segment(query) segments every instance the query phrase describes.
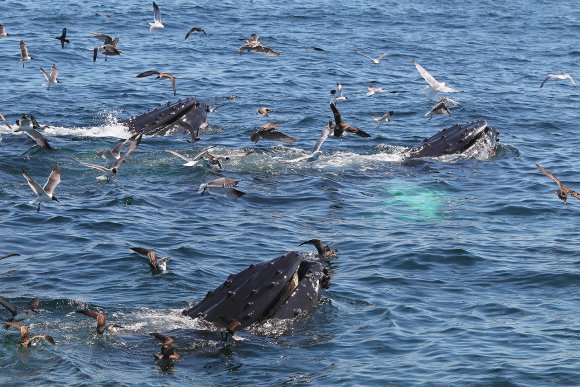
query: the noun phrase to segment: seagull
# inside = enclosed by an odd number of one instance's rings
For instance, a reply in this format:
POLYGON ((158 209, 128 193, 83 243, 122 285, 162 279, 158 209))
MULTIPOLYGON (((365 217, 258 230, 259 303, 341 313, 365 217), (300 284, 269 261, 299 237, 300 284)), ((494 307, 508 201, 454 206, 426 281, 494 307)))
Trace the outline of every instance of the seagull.
POLYGON ((171 84, 174 94, 175 97, 176 95, 175 77, 172 74, 159 71, 155 70, 150 70, 141 73, 136 76, 136 77, 140 78, 149 76, 153 75, 157 75, 155 79, 161 79, 165 78, 170 80, 171 84))
POLYGON ((32 116, 31 114, 30 119, 32 123, 32 128, 35 129, 45 129, 49 127, 48 125, 40 125, 33 115, 32 116))
POLYGON ((15 256, 20 256, 20 254, 16 253, 12 253, 2 256, 0 256, 0 260, 1 260, 15 256))
POLYGON ((150 26, 150 31, 157 31, 158 29, 162 29, 166 27, 161 23, 161 13, 159 8, 155 2, 153 2, 154 21, 153 22, 149 22, 150 26))
POLYGON ((338 250, 336 248, 332 248, 329 246, 333 243, 332 242, 324 246, 322 241, 318 239, 311 239, 299 244, 301 246, 305 244, 312 244, 317 249, 318 255, 321 258, 327 259, 331 258, 335 258, 337 255, 338 250))
POLYGON ((76 313, 80 313, 92 318, 95 318, 97 321, 96 333, 101 335, 107 330, 113 332, 115 331, 115 328, 122 328, 124 327, 116 324, 106 324, 106 317, 104 313, 99 312, 86 309, 80 309, 75 311, 76 313))
POLYGON ((261 43, 259 40, 259 35, 254 33, 247 38, 243 38, 239 39, 246 42, 246 45, 252 45, 254 46, 261 45, 261 43))
POLYGON ((267 107, 261 107, 257 109, 257 114, 259 114, 263 117, 268 117, 270 112, 273 110, 267 107))
MULTIPOLYGON (((21 131, 28 135, 30 138, 36 142, 36 144, 46 149, 52 149, 45 136, 35 129, 34 126, 35 119, 31 122, 27 115, 22 115, 20 119, 15 122, 19 126, 13 132, 19 132, 21 131)), ((36 122, 37 126, 39 124, 36 122)))
POLYGON ((425 117, 429 117, 429 121, 431 119, 433 115, 442 115, 451 116, 452 114, 451 110, 447 107, 445 101, 441 100, 440 99, 430 110, 430 111, 425 114, 425 117))
POLYGON ((161 352, 153 356, 158 360, 169 360, 176 361, 180 359, 182 356, 173 349, 173 339, 165 335, 156 332, 150 333, 150 334, 162 342, 162 346, 160 351, 161 352))
POLYGON ((21 61, 24 68, 24 63, 31 60, 33 58, 29 56, 28 49, 24 41, 22 40, 20 41, 21 61))
POLYGON ((241 55, 244 51, 253 52, 264 54, 268 56, 278 56, 282 55, 278 52, 274 50, 269 47, 259 44, 257 45, 253 44, 249 43, 251 44, 246 44, 241 46, 238 51, 241 55))
POLYGON ((378 93, 383 93, 385 90, 383 88, 375 87, 371 84, 369 84, 368 87, 368 91, 366 95, 369 96, 371 96, 378 93))
POLYGON ((5 126, 9 129, 13 129, 12 128, 7 121, 3 114, 0 111, 0 119, 5 126))
POLYGON ((120 40, 119 36, 114 38, 114 40, 111 36, 104 34, 96 33, 92 32, 93 36, 103 42, 103 45, 94 47, 93 52, 93 62, 96 62, 97 56, 100 50, 102 55, 105 55, 105 61, 107 60, 107 56, 112 56, 119 55, 123 52, 116 48, 120 40))
POLYGON ((359 136, 364 137, 370 137, 370 134, 369 134, 363 130, 358 128, 352 127, 348 124, 343 122, 340 113, 336 107, 334 103, 330 102, 330 106, 334 116, 335 125, 334 126, 334 137, 341 137, 345 131, 348 132, 353 133, 359 136))
POLYGON ((303 161, 312 162, 316 160, 320 157, 321 153, 321 147, 324 142, 328 137, 333 130, 333 121, 329 119, 328 125, 324 128, 322 133, 314 147, 311 155, 297 158, 295 159, 286 161, 292 163, 303 161))
POLYGON ((548 75, 541 84, 540 87, 541 88, 543 87, 545 83, 549 80, 562 79, 562 80, 569 79, 575 87, 576 85, 570 74, 566 73, 564 74, 548 74, 548 75))
POLYGON ((55 85, 61 82, 57 79, 58 73, 58 71, 55 64, 53 63, 50 74, 41 67, 40 66, 40 71, 44 76, 48 83, 47 84, 47 89, 51 88, 50 87, 55 85))
POLYGON ((26 347, 30 346, 33 340, 38 339, 43 339, 54 345, 56 341, 51 336, 43 334, 34 336, 29 338, 29 327, 21 324, 17 322, 9 322, 4 324, 8 325, 7 326, 15 328, 20 329, 20 336, 21 334, 20 342, 20 346, 26 347))
POLYGON ((335 90, 331 90, 330 94, 332 95, 331 101, 335 104, 340 101, 344 101, 348 99, 347 97, 343 95, 343 85, 339 83, 337 83, 336 88, 335 90))
POLYGON ((377 115, 372 115, 372 119, 375 121, 377 121, 377 125, 376 128, 380 128, 378 127, 383 123, 390 121, 391 118, 394 113, 393 111, 388 111, 388 112, 382 115, 383 116, 377 115))
POLYGON ((381 53, 378 57, 374 58, 369 55, 364 53, 357 49, 353 51, 359 55, 363 56, 367 58, 374 64, 379 64, 382 59, 387 55, 387 52, 381 53))
POLYGON ((110 167, 117 162, 117 161, 121 156, 120 152, 127 142, 136 140, 135 139, 139 136, 139 132, 129 138, 122 140, 116 144, 113 148, 109 149, 105 149, 97 152, 96 155, 106 160, 105 167, 109 168, 110 167))
POLYGON ((200 152, 192 158, 191 158, 176 151, 170 150, 164 150, 169 153, 170 153, 183 160, 187 162, 182 165, 185 166, 194 166, 202 160, 203 160, 203 156, 209 151, 207 150, 214 148, 214 146, 211 146, 206 148, 200 152))
MULTIPOLYGON (((39 305, 39 299, 35 298, 28 304, 26 308, 20 310, 13 304, 4 298, 0 296, 0 304, 4 306, 13 316, 4 323, 11 322, 17 322, 22 321, 29 318, 33 312, 38 313, 37 309, 39 305)), ((10 327, 4 327, 7 329, 10 327)))
POLYGON ((439 82, 426 70, 418 63, 414 59, 412 62, 415 66, 421 75, 425 80, 428 84, 431 89, 435 92, 459 92, 459 90, 454 89, 447 86, 446 87, 444 82, 439 82))
POLYGON ((197 32, 203 32, 204 35, 207 35, 203 28, 199 27, 192 27, 186 34, 185 39, 187 39, 192 33, 197 32))
POLYGON ((539 168, 541 172, 553 180, 560 187, 555 192, 559 199, 566 203, 569 194, 576 198, 580 200, 580 194, 570 189, 563 183, 553 174, 538 164, 538 163, 534 164, 539 168))
POLYGON ((6 34, 6 29, 5 25, 0 24, 0 38, 2 38, 8 36, 7 32, 6 34))
POLYGON ((246 193, 241 191, 234 188, 238 183, 238 181, 227 177, 223 177, 204 183, 199 186, 198 192, 203 196, 206 191, 212 192, 217 194, 221 194, 228 197, 238 198, 243 196, 246 193))
POLYGON ((57 187, 61 180, 60 167, 56 165, 49 176, 47 181, 43 188, 24 171, 22 171, 22 174, 27 181, 32 190, 36 193, 36 197, 32 203, 38 203, 38 207, 37 214, 40 210, 40 204, 43 202, 59 201, 54 192, 55 188, 57 187))
POLYGON ((148 249, 140 247, 131 247, 132 250, 140 254, 147 255, 149 262, 150 269, 154 272, 165 272, 167 269, 167 263, 170 258, 169 255, 157 260, 156 252, 152 249, 148 249))
POLYGON ((292 143, 298 140, 297 139, 289 136, 277 130, 277 128, 280 124, 277 122, 269 122, 264 125, 256 130, 256 132, 252 134, 250 138, 254 143, 258 143, 260 139, 276 141, 280 141, 286 143, 292 143))
MULTIPOLYGON (((74 160, 83 165, 106 173, 103 175, 109 183, 111 177, 118 174, 120 166, 127 157, 136 149, 140 142, 142 138, 142 132, 137 137, 135 141, 131 144, 127 151, 121 156, 116 161, 111 167, 107 167, 99 165, 84 162, 79 160, 74 160)), ((101 176, 97 178, 102 178, 101 176)))
POLYGON ((54 38, 60 40, 61 44, 61 49, 64 49, 64 45, 65 43, 70 44, 70 42, 67 38, 66 40, 67 29, 65 28, 63 28, 61 35, 54 38))

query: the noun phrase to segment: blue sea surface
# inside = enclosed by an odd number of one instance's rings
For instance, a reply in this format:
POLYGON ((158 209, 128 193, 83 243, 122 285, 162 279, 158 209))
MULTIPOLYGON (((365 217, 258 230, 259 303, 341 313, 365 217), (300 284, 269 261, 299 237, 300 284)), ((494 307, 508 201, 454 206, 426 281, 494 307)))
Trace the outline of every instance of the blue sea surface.
MULTIPOLYGON (((11 124, 24 113, 35 115, 55 150, 38 149, 28 137, 0 126, 0 255, 20 253, 0 262, 0 295, 22 308, 34 297, 40 297, 40 312, 27 322, 32 334, 50 334, 56 341, 21 349, 17 330, 0 332, 0 385, 296 385, 474 385, 513 386, 580 385, 580 203, 572 196, 565 205, 553 193, 558 187, 535 167, 538 162, 574 189, 580 190, 580 89, 567 80, 551 80, 539 87, 549 73, 567 73, 580 82, 580 5, 575 1, 313 1, 158 1, 165 30, 149 31, 153 15, 151 1, 121 1, 1 1, 0 20, 9 35, 0 39, 0 110, 11 124), (314 237, 334 244, 340 256, 327 264, 333 278, 312 316, 290 324, 268 324, 238 333, 244 340, 225 347, 218 332, 201 332, 199 322, 180 314, 235 272, 294 250, 314 260, 312 246, 298 244, 314 237), (209 125, 198 144, 187 143, 187 136, 145 137, 111 183, 96 180, 99 173, 76 162, 101 163, 95 152, 131 135, 119 121, 169 101, 192 96, 219 108, 208 116, 209 125), (483 119, 500 131, 500 144, 492 160, 468 160, 456 157, 407 161, 402 152, 450 125, 483 119), (308 155, 331 116, 329 91, 341 82, 348 100, 338 105, 345 121, 368 131, 373 137, 328 138, 317 162, 287 162, 308 155), (424 117, 433 104, 412 59, 427 69, 436 79, 462 92, 447 95, 459 102, 451 117, 424 117), (165 150, 175 150, 192 156, 209 145, 221 155, 255 148, 250 156, 223 161, 223 169, 188 166, 165 150), (33 193, 20 173, 23 169, 42 184, 57 163, 63 178, 55 192, 61 202, 44 204, 37 214, 33 193), (238 179, 246 195, 238 200, 197 192, 199 184, 222 176, 238 179), (250 135, 269 119, 282 123, 280 130, 300 140, 294 143, 250 142, 250 135), (156 331, 172 336, 182 359, 169 368, 158 364, 153 356, 161 346, 149 333, 156 331), (92 62, 92 50, 98 43, 91 32, 119 36, 122 55, 92 62), (152 274, 145 258, 129 248, 141 245, 171 256, 168 273, 152 274), (254 33, 281 55, 239 54, 240 39, 254 33), (103 311, 108 321, 124 326, 116 333, 95 335, 95 320, 74 312, 84 308, 103 311), (169 81, 135 76, 151 68, 174 74, 178 96, 174 97, 169 81), (38 67, 48 70, 56 62, 61 83, 49 89, 38 67), (377 128, 370 115, 395 111, 391 121, 377 128), (356 48, 373 56, 388 52, 379 65, 353 52, 356 48), (19 40, 25 40, 32 60, 21 65, 19 40), (56 37, 65 26, 71 43, 62 48, 56 37), (391 91, 366 97, 368 83, 391 91), (267 119, 255 113, 260 105, 274 109, 267 119), (184 36, 195 25, 208 32, 184 36), (327 52, 307 51, 309 46, 321 47, 327 52)), ((0 318, 11 317, 2 307, 0 318)))

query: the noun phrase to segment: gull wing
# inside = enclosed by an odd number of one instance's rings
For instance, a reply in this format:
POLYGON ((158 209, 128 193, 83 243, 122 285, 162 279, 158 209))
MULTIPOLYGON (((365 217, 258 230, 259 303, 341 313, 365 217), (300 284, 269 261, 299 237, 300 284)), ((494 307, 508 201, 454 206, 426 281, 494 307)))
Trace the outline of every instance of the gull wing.
POLYGON ((44 192, 45 192, 50 196, 52 196, 55 189, 57 187, 61 180, 61 176, 60 169, 58 165, 56 165, 49 176, 47 181, 43 188, 44 192))
POLYGON ((177 157, 182 159, 182 160, 190 162, 190 161, 194 161, 194 159, 192 159, 176 151, 170 150, 165 150, 165 151, 174 155, 177 157))
POLYGON ((50 76, 41 66, 40 68, 40 72, 43 74, 47 81, 48 83, 50 80, 50 76))
MULTIPOLYGON (((39 196, 40 195, 44 193, 44 191, 42 187, 24 171, 22 171, 22 174, 27 181, 32 190, 39 196)), ((5 306, 7 305, 2 304, 5 306)))
POLYGON ((357 49, 357 50, 353 51, 357 54, 367 58, 371 60, 373 60, 373 58, 357 49))
POLYGON ((161 22, 161 15, 160 10, 156 3, 154 2, 153 2, 154 20, 156 22, 161 22))
POLYGON ((107 168, 103 166, 89 163, 78 160, 76 160, 76 161, 85 166, 91 168, 99 170, 105 172, 110 172, 111 168, 107 168))
POLYGON ((333 113, 335 124, 337 126, 339 126, 342 122, 341 114, 340 113, 334 104, 331 101, 330 106, 333 113))
POLYGON ((24 41, 22 40, 21 40, 19 45, 21 52, 21 58, 23 59, 28 57, 28 49, 24 41))
POLYGON ((27 129, 23 131, 40 146, 48 149, 52 149, 51 148, 49 144, 48 141, 41 133, 34 129, 27 129))
POLYGON ((238 181, 230 178, 224 177, 223 177, 211 181, 207 183, 208 186, 213 187, 231 188, 235 187, 238 183, 238 181))
POLYGON ((535 164, 540 170, 540 171, 554 181, 560 188, 560 189, 565 190, 569 188, 564 184, 553 174, 541 166, 537 163, 535 164))
POLYGON ((150 70, 141 73, 136 76, 136 77, 140 78, 149 76, 154 75, 159 75, 160 72, 156 70, 150 70))
POLYGON ((426 70, 418 63, 414 61, 413 62, 414 64, 420 74, 431 87, 435 89, 439 87, 440 83, 426 70))
POLYGON ((2 113, 0 111, 0 119, 3 123, 8 129, 12 129, 12 128, 8 123, 6 119, 2 113))
POLYGON ((293 137, 287 135, 283 133, 276 130, 271 130, 265 132, 261 134, 261 138, 267 140, 280 141, 286 143, 292 143, 296 141, 297 141, 297 139, 293 137))
POLYGON ((58 72, 56 65, 55 66, 54 62, 51 69, 50 78, 53 82, 57 82, 57 78, 58 72))
POLYGON ((128 138, 129 139, 122 140, 116 145, 111 150, 111 154, 116 158, 120 157, 120 152, 122 148, 126 143, 130 141, 134 141, 139 135, 139 133, 138 133, 134 135, 128 138))
POLYGON ((113 41, 112 37, 105 34, 95 33, 94 32, 92 33, 94 37, 100 40, 105 44, 111 44, 113 41))
POLYGON ((113 166, 112 168, 118 168, 125 159, 136 149, 140 142, 142 138, 142 134, 139 134, 139 135, 124 154, 119 158, 113 166))
POLYGON ((323 143, 328 137, 332 131, 332 121, 329 121, 328 125, 324 128, 322 134, 315 145, 313 152, 321 151, 320 150, 320 149, 323 143))

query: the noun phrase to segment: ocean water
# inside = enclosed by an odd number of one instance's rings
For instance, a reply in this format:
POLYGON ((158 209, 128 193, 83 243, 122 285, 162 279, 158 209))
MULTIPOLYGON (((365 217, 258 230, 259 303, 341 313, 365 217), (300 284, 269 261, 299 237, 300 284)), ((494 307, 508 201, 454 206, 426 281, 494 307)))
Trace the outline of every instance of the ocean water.
POLYGON ((580 89, 567 80, 549 82, 539 87, 548 73, 568 73, 580 79, 580 8, 575 1, 311 1, 158 1, 165 30, 149 32, 152 8, 149 2, 23 1, 0 2, 0 20, 10 36, 0 39, 0 109, 12 124, 22 113, 32 114, 43 124, 53 152, 36 148, 26 136, 0 128, 0 255, 16 252, 19 256, 0 261, 0 295, 23 307, 35 296, 40 298, 40 313, 29 321, 31 332, 53 335, 57 343, 20 348, 16 330, 0 332, 0 385, 56 384, 81 385, 414 385, 579 385, 580 376, 580 241, 580 203, 572 197, 566 206, 553 194, 557 186, 533 165, 539 162, 573 188, 580 189, 580 89), (296 249, 312 259, 312 248, 297 244, 314 237, 333 243, 341 255, 327 264, 332 275, 331 288, 323 291, 321 303, 309 318, 292 324, 268 325, 240 332, 243 341, 224 347, 217 332, 200 331, 199 323, 180 314, 235 271, 296 249), (96 180, 98 173, 74 161, 99 162, 95 152, 131 135, 119 120, 188 95, 221 107, 208 115, 210 127, 194 145, 184 136, 146 137, 111 183, 96 180), (406 161, 401 152, 449 125, 484 119, 502 133, 496 157, 486 161, 449 158, 406 161), (327 101, 339 81, 349 99, 338 105, 345 121, 369 131, 373 137, 328 138, 316 163, 286 162, 308 154, 332 115, 327 101), (459 102, 452 117, 423 117, 434 102, 424 94, 425 83, 411 62, 414 58, 439 80, 463 92, 449 95, 459 102), (217 154, 255 148, 253 155, 224 162, 223 169, 184 166, 166 148, 191 155, 212 144, 217 154), (38 214, 22 169, 42 184, 56 163, 62 168, 62 181, 56 191, 61 203, 44 204, 38 214), (251 132, 268 120, 255 113, 258 106, 272 107, 271 120, 282 122, 280 130, 300 140, 291 145, 250 141, 251 132), (237 200, 196 193, 200 183, 222 176, 238 179, 245 196, 237 200), (92 48, 99 43, 90 32, 120 36, 123 55, 92 63, 92 48), (148 334, 155 330, 172 336, 183 358, 168 368, 153 359, 161 344, 148 334), (172 257, 167 274, 151 274, 145 258, 130 251, 131 246, 147 246, 172 257), (80 308, 98 309, 123 327, 116 334, 95 335, 95 321, 73 312, 80 308), (255 33, 281 57, 237 53, 242 38, 255 33), (177 78, 177 98, 166 80, 135 77, 149 68, 170 72, 177 78), (48 90, 38 67, 49 69, 56 62, 62 83, 48 90), (394 110, 392 121, 377 129, 370 115, 394 110), (377 65, 353 52, 357 48, 374 56, 386 50, 388 55, 377 65), (33 59, 21 66, 18 42, 25 39, 33 59), (366 97, 369 82, 393 92, 366 97), (63 49, 55 38, 65 26, 71 43, 63 49), (202 26, 207 33, 183 37, 192 26, 202 26), (313 44, 327 52, 307 52, 313 44))

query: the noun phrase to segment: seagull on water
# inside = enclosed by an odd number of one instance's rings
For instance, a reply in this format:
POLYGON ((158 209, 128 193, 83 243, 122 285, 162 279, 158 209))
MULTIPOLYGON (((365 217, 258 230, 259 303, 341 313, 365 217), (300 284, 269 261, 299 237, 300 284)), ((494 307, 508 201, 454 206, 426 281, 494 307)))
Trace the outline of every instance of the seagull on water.
POLYGON ((6 325, 20 330, 20 346, 25 347, 29 347, 35 339, 43 339, 54 345, 55 341, 53 337, 48 335, 43 334, 30 337, 29 334, 29 327, 21 324, 17 322, 7 322, 6 325))
POLYGON ((51 88, 50 87, 55 85, 61 82, 57 79, 58 73, 57 66, 53 63, 50 74, 45 70, 41 67, 40 66, 40 71, 44 76, 47 81, 47 89, 51 88))
POLYGON ((345 131, 351 133, 355 134, 362 137, 370 137, 370 134, 363 130, 358 128, 353 127, 343 121, 340 113, 336 107, 334 103, 330 102, 330 106, 334 116, 335 125, 334 126, 334 133, 333 133, 335 137, 341 137, 345 131))
POLYGON ((81 309, 74 311, 77 313, 83 314, 89 317, 97 319, 96 333, 101 335, 107 330, 113 332, 115 331, 115 328, 122 328, 124 327, 116 324, 106 324, 106 317, 104 313, 99 312, 86 309, 81 309))
MULTIPOLYGON (((211 146, 206 148, 200 152, 192 158, 185 155, 176 151, 170 150, 164 150, 169 153, 170 153, 183 160, 187 162, 182 165, 185 166, 193 166, 197 165, 200 161, 204 160, 203 156, 206 155, 209 150, 215 147, 216 146, 211 146)), ((221 169, 221 165, 220 163, 220 167, 221 169)))
MULTIPOLYGON (((12 314, 11 318, 5 321, 5 323, 12 322, 18 322, 27 319, 31 316, 31 313, 38 313, 37 309, 39 305, 39 299, 35 298, 28 304, 26 308, 22 309, 17 308, 17 307, 6 299, 0 296, 0 305, 2 305, 12 314)), ((6 327, 7 330, 10 327, 6 327)))
POLYGON ((57 37, 54 38, 57 39, 61 42, 61 49, 64 49, 64 45, 65 43, 70 44, 70 42, 67 38, 66 40, 67 30, 66 28, 63 28, 61 35, 57 37))
POLYGON ((204 183, 200 184, 198 191, 202 197, 206 192, 210 192, 223 195, 228 197, 237 198, 242 197, 246 193, 241 191, 234 188, 238 183, 238 181, 227 177, 223 177, 204 183))
POLYGON ((157 31, 158 29, 162 29, 166 27, 161 23, 161 13, 159 8, 155 2, 152 3, 153 6, 154 18, 153 22, 149 22, 150 26, 150 31, 157 31))
POLYGON ((187 39, 192 33, 197 32, 203 32, 204 35, 207 35, 203 28, 199 27, 192 27, 186 34, 185 39, 187 39))
POLYGON ((379 64, 382 59, 387 55, 387 52, 381 53, 378 57, 374 58, 369 55, 364 53, 357 49, 356 49, 353 51, 357 54, 367 58, 374 64, 379 64))
POLYGON ((426 70, 418 63, 414 59, 412 62, 415 66, 420 74, 425 80, 430 88, 435 92, 449 92, 447 93, 456 92, 460 91, 446 86, 444 82, 439 82, 426 70))
POLYGON ((6 34, 6 29, 5 25, 0 24, 0 38, 2 38, 8 36, 7 32, 6 34))
POLYGON ((107 182, 109 182, 111 177, 118 174, 120 166, 127 157, 136 149, 140 142, 142 138, 142 133, 140 133, 135 140, 130 146, 126 152, 116 160, 114 164, 110 167, 103 166, 89 163, 74 159, 81 164, 87 167, 98 170, 106 174, 97 177, 97 179, 101 179, 106 178, 107 182))
POLYGON ((61 178, 60 169, 58 165, 56 165, 49 176, 47 181, 43 188, 23 170, 22 174, 27 181, 32 190, 36 193, 36 197, 33 202, 34 204, 38 203, 38 207, 37 214, 40 210, 40 203, 45 202, 49 203, 53 200, 59 202, 58 198, 54 195, 54 191, 60 182, 61 178))
POLYGON ((548 75, 541 84, 540 87, 541 89, 547 81, 550 80, 563 79, 561 80, 569 79, 575 87, 576 85, 574 81, 569 73, 564 73, 566 74, 548 74, 548 75))
POLYGON ((153 272, 163 272, 167 271, 167 263, 171 257, 167 256, 160 259, 157 258, 156 252, 152 249, 148 249, 141 247, 131 247, 132 250, 140 254, 148 256, 149 262, 149 266, 153 272))
POLYGON ((25 40, 21 40, 19 46, 20 46, 21 56, 21 62, 23 67, 24 67, 24 63, 31 60, 32 58, 33 57, 29 56, 28 49, 24 41, 25 40))
POLYGON ((371 116, 373 120, 377 122, 376 128, 379 128, 381 124, 390 121, 391 118, 394 113, 393 111, 389 111, 382 115, 373 115, 371 116))
POLYGON ((156 70, 151 70, 140 73, 135 77, 140 78, 145 77, 153 75, 157 75, 155 79, 161 79, 165 78, 170 80, 171 84, 174 94, 175 97, 176 95, 176 91, 175 78, 172 74, 163 72, 156 70))
POLYGON ((535 165, 539 168, 541 172, 553 180, 558 185, 559 189, 555 191, 555 192, 559 199, 566 203, 567 203, 568 194, 580 200, 580 194, 570 189, 563 183, 553 174, 541 166, 537 162, 535 165))
POLYGON ((16 121, 17 128, 13 132, 19 132, 21 131, 28 135, 30 138, 36 142, 36 144, 46 149, 52 149, 47 140, 45 136, 35 129, 33 124, 35 120, 31 121, 31 120, 28 116, 24 114, 20 119, 16 121))

